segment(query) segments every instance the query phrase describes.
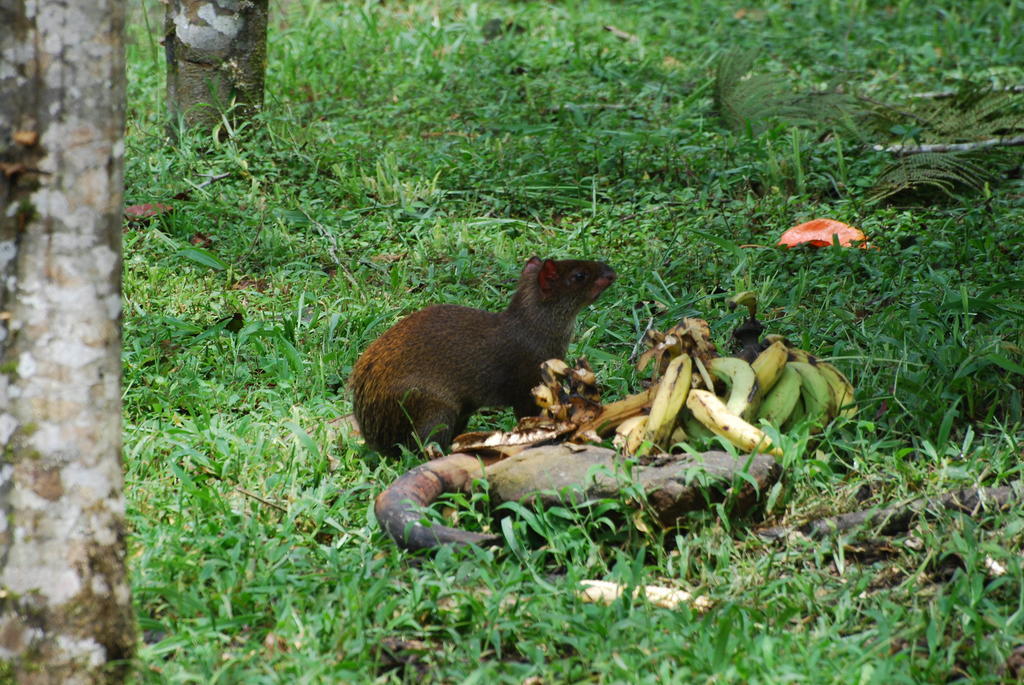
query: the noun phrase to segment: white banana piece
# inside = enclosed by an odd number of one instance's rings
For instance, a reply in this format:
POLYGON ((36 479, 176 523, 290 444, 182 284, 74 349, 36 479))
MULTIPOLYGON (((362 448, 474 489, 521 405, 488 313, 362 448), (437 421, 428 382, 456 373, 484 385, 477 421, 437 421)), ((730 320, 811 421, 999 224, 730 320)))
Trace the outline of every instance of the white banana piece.
POLYGON ((648 419, 646 414, 636 415, 621 422, 616 428, 613 440, 613 445, 619 449, 622 453, 629 455, 633 455, 640 446, 645 438, 648 419))
POLYGON ((635 456, 641 456, 648 453, 652 445, 647 439, 647 429, 648 417, 645 416, 643 420, 628 434, 626 442, 626 450, 628 454, 635 456))
POLYGON ((542 409, 546 409, 556 404, 558 400, 550 386, 543 384, 538 384, 531 391, 537 406, 542 409))
POLYGON ((570 374, 570 368, 562 359, 552 358, 541 363, 541 377, 544 384, 551 385, 559 385, 562 379, 570 374))

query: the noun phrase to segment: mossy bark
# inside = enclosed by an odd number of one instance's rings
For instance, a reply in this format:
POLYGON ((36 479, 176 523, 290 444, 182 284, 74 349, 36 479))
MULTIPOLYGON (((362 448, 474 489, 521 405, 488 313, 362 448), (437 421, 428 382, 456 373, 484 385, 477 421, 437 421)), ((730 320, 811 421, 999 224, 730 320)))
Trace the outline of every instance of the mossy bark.
POLYGON ((165 46, 167 66, 167 105, 172 131, 180 118, 186 127, 213 130, 224 120, 234 125, 249 118, 259 110, 263 102, 268 14, 268 0, 169 0, 165 19, 165 46))
POLYGON ((79 3, 16 0, 8 4, 0 28, 0 150, 0 657, 18 683, 123 683, 137 637, 125 567, 125 512, 121 463, 120 344, 120 295, 125 83, 123 47, 124 4, 113 0, 79 3))

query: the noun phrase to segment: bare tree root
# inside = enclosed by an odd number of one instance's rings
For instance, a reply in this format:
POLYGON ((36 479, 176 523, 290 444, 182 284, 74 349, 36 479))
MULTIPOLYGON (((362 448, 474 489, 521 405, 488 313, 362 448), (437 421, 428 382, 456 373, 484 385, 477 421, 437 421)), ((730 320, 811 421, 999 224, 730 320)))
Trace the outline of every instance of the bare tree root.
POLYGON ((933 498, 919 498, 897 506, 882 508, 875 508, 818 519, 796 527, 775 527, 757 531, 761 537, 769 539, 785 538, 793 533, 799 533, 812 537, 821 537, 835 533, 841 533, 863 527, 871 527, 876 534, 889 535, 906 532, 919 516, 933 516, 942 510, 957 511, 972 516, 982 511, 1005 509, 1024 500, 1024 481, 1017 480, 1006 486, 986 488, 969 488, 956 491, 933 498))

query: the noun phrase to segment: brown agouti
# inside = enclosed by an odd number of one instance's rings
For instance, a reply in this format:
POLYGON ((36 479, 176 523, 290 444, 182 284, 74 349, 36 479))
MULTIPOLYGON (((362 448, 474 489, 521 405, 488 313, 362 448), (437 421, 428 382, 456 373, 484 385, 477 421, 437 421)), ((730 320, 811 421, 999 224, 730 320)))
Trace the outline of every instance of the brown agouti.
POLYGON ((524 266, 510 304, 500 313, 448 304, 430 306, 405 317, 377 339, 360 355, 351 375, 355 416, 368 447, 391 457, 400 453, 399 444, 415 449, 417 438, 423 445, 432 439, 447 449, 453 438, 464 430, 471 413, 482 407, 512 406, 518 418, 537 413, 530 389, 540 382, 540 364, 547 359, 564 357, 578 311, 595 300, 615 279, 616 273, 603 262, 575 260, 557 261, 532 257, 524 266))

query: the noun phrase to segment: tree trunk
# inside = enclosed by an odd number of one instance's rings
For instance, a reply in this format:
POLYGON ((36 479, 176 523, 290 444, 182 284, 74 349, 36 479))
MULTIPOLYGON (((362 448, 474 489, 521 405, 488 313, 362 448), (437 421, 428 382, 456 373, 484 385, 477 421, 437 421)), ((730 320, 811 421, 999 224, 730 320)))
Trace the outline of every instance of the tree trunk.
POLYGON ((222 121, 222 115, 231 115, 225 120, 232 126, 252 116, 262 106, 266 60, 266 39, 268 19, 268 0, 170 0, 167 6, 165 25, 165 44, 167 67, 167 103, 172 129, 180 116, 186 126, 212 130, 222 121))
POLYGON ((0 660, 0 682, 14 675, 19 683, 79 683, 124 682, 135 641, 135 626, 125 570, 123 477, 121 469, 120 342, 121 230, 125 75, 123 49, 124 4, 116 0, 70 3, 53 0, 7 0, 0 11, 0 660))

